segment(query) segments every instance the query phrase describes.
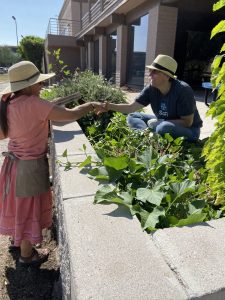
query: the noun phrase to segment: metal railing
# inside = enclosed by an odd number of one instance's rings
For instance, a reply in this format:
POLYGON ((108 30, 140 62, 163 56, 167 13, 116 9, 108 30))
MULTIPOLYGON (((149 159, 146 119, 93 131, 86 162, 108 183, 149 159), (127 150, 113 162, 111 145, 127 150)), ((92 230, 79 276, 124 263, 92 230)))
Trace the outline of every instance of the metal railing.
POLYGON ((55 35, 72 36, 73 36, 80 31, 80 21, 63 19, 51 18, 50 18, 47 30, 47 34, 55 35))
POLYGON ((99 0, 93 4, 88 12, 82 17, 81 24, 81 29, 83 29, 88 26, 88 24, 98 18, 100 14, 106 10, 110 5, 118 1, 119 0, 99 0))

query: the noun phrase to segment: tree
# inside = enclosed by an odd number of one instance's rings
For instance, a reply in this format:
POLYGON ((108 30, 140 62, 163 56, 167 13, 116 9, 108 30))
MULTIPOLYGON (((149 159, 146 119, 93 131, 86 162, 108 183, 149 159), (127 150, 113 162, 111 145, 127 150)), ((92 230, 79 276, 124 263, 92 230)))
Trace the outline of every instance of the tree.
POLYGON ((0 46, 0 66, 3 66, 8 67, 17 62, 20 60, 20 55, 17 53, 13 52, 10 48, 11 47, 6 46, 2 46, 1 48, 0 46))
POLYGON ((24 60, 28 60, 34 63, 41 72, 42 65, 42 61, 44 50, 44 39, 43 39, 39 37, 31 36, 26 36, 21 40, 19 45, 18 50, 24 60))

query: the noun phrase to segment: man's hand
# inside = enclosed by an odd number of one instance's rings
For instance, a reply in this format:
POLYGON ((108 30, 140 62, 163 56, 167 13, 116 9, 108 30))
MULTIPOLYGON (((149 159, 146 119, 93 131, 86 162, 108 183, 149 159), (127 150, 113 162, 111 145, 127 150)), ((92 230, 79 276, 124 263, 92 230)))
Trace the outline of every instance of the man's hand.
POLYGON ((163 119, 151 118, 153 119, 150 119, 147 123, 148 127, 152 129, 152 130, 156 130, 155 129, 158 125, 164 121, 163 119))

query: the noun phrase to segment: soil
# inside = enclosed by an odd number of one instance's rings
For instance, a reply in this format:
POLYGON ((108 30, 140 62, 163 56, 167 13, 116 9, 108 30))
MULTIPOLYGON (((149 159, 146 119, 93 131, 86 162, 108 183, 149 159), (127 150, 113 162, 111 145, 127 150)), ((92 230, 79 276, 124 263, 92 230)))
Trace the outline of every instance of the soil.
POLYGON ((58 248, 54 239, 50 238, 51 239, 45 238, 45 239, 41 246, 41 247, 50 249, 50 255, 47 262, 46 262, 39 267, 32 267, 26 268, 18 266, 16 262, 20 255, 19 250, 13 251, 11 254, 8 250, 8 246, 10 245, 9 237, 5 236, 0 236, 0 300, 45 300, 61 300, 62 298, 58 257, 58 248))

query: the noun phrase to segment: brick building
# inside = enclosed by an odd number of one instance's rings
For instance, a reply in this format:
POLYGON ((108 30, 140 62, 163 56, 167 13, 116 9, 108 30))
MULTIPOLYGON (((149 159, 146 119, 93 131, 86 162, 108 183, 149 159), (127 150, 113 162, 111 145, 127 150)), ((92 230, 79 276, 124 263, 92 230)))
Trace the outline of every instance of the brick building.
MULTIPOLYGON (((215 42, 210 41, 210 33, 212 29, 224 16, 224 10, 212 13, 213 0, 100 0, 64 0, 58 19, 50 19, 45 46, 49 50, 61 48, 62 59, 73 70, 78 66, 81 70, 90 69, 96 73, 104 75, 108 79, 112 79, 118 86, 131 85, 143 86, 147 80, 147 71, 145 65, 150 64, 158 53, 167 54, 175 57, 179 64, 178 77, 189 81, 194 80, 193 73, 199 81, 202 70, 210 59, 218 50, 221 44, 220 39, 215 42)), ((51 56, 46 54, 47 65, 51 60, 51 56)))

